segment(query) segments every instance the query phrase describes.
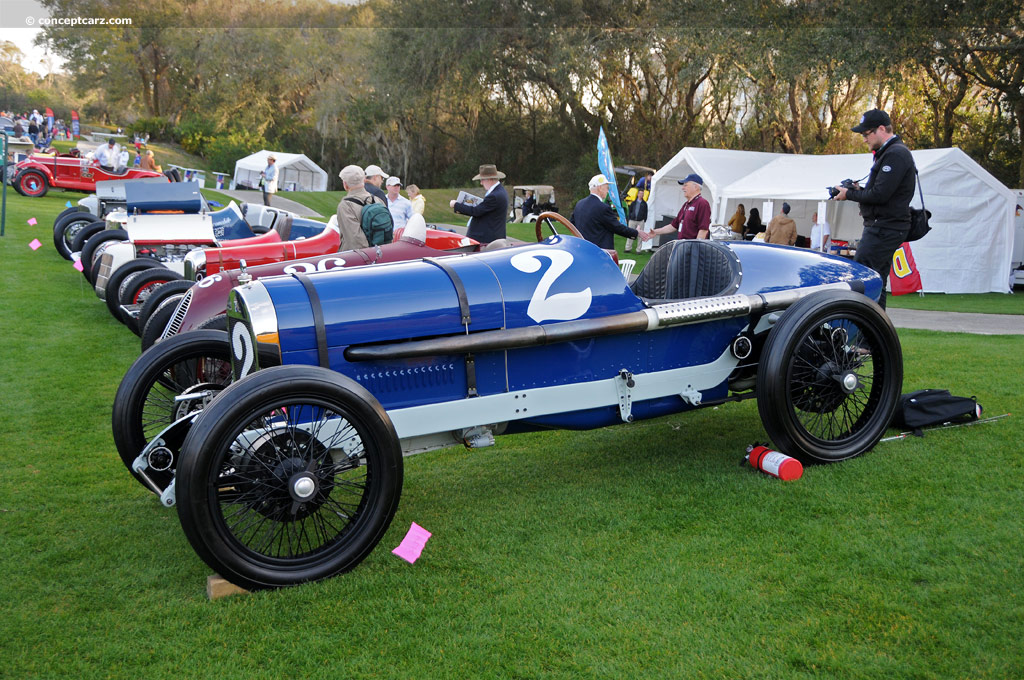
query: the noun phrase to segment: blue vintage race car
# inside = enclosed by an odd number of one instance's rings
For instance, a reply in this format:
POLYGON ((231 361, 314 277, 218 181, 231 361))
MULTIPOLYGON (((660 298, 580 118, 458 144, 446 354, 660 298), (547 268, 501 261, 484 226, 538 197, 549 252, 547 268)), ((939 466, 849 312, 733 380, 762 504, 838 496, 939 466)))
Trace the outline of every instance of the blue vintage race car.
POLYGON ((902 356, 896 331, 875 302, 883 284, 875 272, 850 261, 804 250, 743 242, 677 241, 661 248, 631 285, 604 251, 581 239, 556 236, 544 242, 471 255, 263 279, 234 288, 228 303, 230 344, 236 381, 178 426, 180 451, 161 450, 159 437, 149 449, 154 461, 177 457, 172 489, 185 533, 198 554, 221 575, 246 589, 276 587, 325 578, 353 568, 376 546, 396 511, 402 487, 402 456, 448 445, 487 446, 498 435, 548 428, 587 429, 623 423, 756 396, 763 424, 778 449, 806 461, 839 461, 871 449, 886 430, 902 386, 902 356), (281 365, 260 370, 261 356, 281 365))

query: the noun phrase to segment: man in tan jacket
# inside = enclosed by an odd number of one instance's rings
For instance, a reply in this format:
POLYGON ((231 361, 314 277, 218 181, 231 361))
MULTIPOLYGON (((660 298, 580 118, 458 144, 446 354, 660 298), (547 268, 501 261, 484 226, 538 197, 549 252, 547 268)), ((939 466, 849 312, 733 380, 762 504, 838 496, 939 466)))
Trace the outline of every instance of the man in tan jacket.
POLYGON ((794 220, 788 216, 792 206, 785 202, 782 205, 782 214, 775 216, 768 224, 765 231, 765 242, 768 243, 786 245, 791 246, 795 244, 797 236, 796 224, 794 220))
POLYGON ((339 175, 343 182, 344 188, 347 194, 339 203, 337 211, 338 226, 341 234, 341 240, 340 251, 364 248, 368 247, 367 238, 361 227, 362 204, 372 201, 380 202, 365 189, 366 176, 361 167, 354 165, 349 165, 342 169, 339 175), (347 200, 349 198, 357 199, 359 203, 347 200))

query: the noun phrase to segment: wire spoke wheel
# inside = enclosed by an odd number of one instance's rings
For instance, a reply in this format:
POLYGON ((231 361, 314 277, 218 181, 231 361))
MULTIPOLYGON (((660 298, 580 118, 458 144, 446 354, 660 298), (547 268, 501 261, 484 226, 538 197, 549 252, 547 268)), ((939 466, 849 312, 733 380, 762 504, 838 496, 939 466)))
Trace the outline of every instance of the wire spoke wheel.
MULTIPOLYGON (((115 397, 112 414, 112 425, 115 444, 122 461, 135 477, 139 477, 132 469, 132 464, 149 442, 170 425, 188 414, 205 408, 215 396, 231 382, 230 350, 227 333, 216 331, 196 331, 171 338, 150 348, 135 361, 123 378, 115 397)), ((150 477, 165 489, 173 477, 177 459, 172 459, 164 471, 150 471, 150 477)), ((274 365, 274 356, 261 354, 260 361, 265 365, 274 365)))
POLYGON ((898 338, 884 312, 866 298, 854 293, 828 292, 810 296, 791 307, 769 335, 759 372, 757 391, 759 411, 767 431, 780 450, 808 462, 815 461, 830 462, 855 456, 873 447, 888 426, 902 387, 902 359, 898 338))
POLYGON ((229 387, 200 415, 183 444, 177 486, 179 518, 190 542, 205 562, 230 581, 249 589, 285 586, 325 578, 350 569, 367 556, 386 531, 397 507, 401 486, 401 451, 389 419, 371 395, 352 381, 324 369, 306 366, 282 366, 261 371, 229 387))

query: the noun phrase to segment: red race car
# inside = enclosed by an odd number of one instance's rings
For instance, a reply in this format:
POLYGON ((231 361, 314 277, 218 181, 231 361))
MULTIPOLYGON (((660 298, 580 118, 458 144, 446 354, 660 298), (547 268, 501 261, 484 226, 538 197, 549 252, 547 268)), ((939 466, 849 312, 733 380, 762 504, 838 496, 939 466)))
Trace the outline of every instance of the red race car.
POLYGON ((164 176, 157 172, 131 168, 119 173, 102 170, 97 162, 81 155, 77 149, 73 149, 68 154, 34 154, 17 164, 13 183, 14 188, 23 195, 30 197, 40 197, 45 195, 50 187, 54 187, 94 193, 98 181, 137 179, 164 176))

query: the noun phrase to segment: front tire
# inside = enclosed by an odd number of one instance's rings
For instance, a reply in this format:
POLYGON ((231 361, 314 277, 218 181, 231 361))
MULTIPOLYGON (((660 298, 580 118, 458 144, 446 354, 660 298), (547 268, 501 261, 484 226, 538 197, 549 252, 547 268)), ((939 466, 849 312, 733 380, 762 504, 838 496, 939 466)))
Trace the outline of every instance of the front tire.
MULTIPOLYGON (((149 297, 165 284, 182 280, 182 276, 169 269, 163 268, 153 268, 139 272, 125 280, 119 290, 120 305, 125 306, 129 305, 144 304, 149 297)), ((126 314, 119 307, 118 311, 124 323, 136 336, 141 336, 139 320, 126 314)))
POLYGON ((902 389, 902 355, 899 340, 892 323, 878 305, 856 292, 828 291, 808 296, 790 307, 771 331, 763 351, 758 373, 756 393, 759 412, 766 431, 779 450, 804 462, 835 462, 856 456, 872 448, 887 429, 902 389))
POLYGON ((73 246, 74 239, 82 229, 99 221, 97 217, 88 211, 79 210, 59 217, 54 222, 53 239, 56 250, 65 260, 72 260, 71 255, 74 251, 73 246))
MULTIPOLYGON (((230 346, 227 333, 219 331, 195 331, 170 337, 140 355, 125 374, 115 396, 112 413, 112 426, 114 442, 123 463, 134 476, 138 478, 131 466, 148 442, 168 426, 185 415, 205 407, 212 397, 186 401, 176 401, 176 397, 208 391, 215 395, 231 382, 230 346)), ((280 362, 274 352, 261 352, 259 359, 261 366, 273 366, 280 362)), ((158 475, 156 481, 164 489, 173 475, 173 465, 166 475, 158 475)))
POLYGON ((85 242, 80 251, 80 261, 83 267, 82 273, 91 285, 95 285, 94 259, 96 259, 96 252, 102 244, 111 241, 125 241, 129 238, 126 230, 116 229, 101 229, 90 236, 85 242))
POLYGON ((230 582, 250 590, 288 586, 327 578, 351 569, 361 562, 383 537, 397 510, 402 484, 402 453, 395 430, 385 411, 369 392, 348 378, 319 367, 290 365, 262 370, 228 387, 197 419, 184 441, 176 485, 179 519, 190 543, 205 563, 230 582))

